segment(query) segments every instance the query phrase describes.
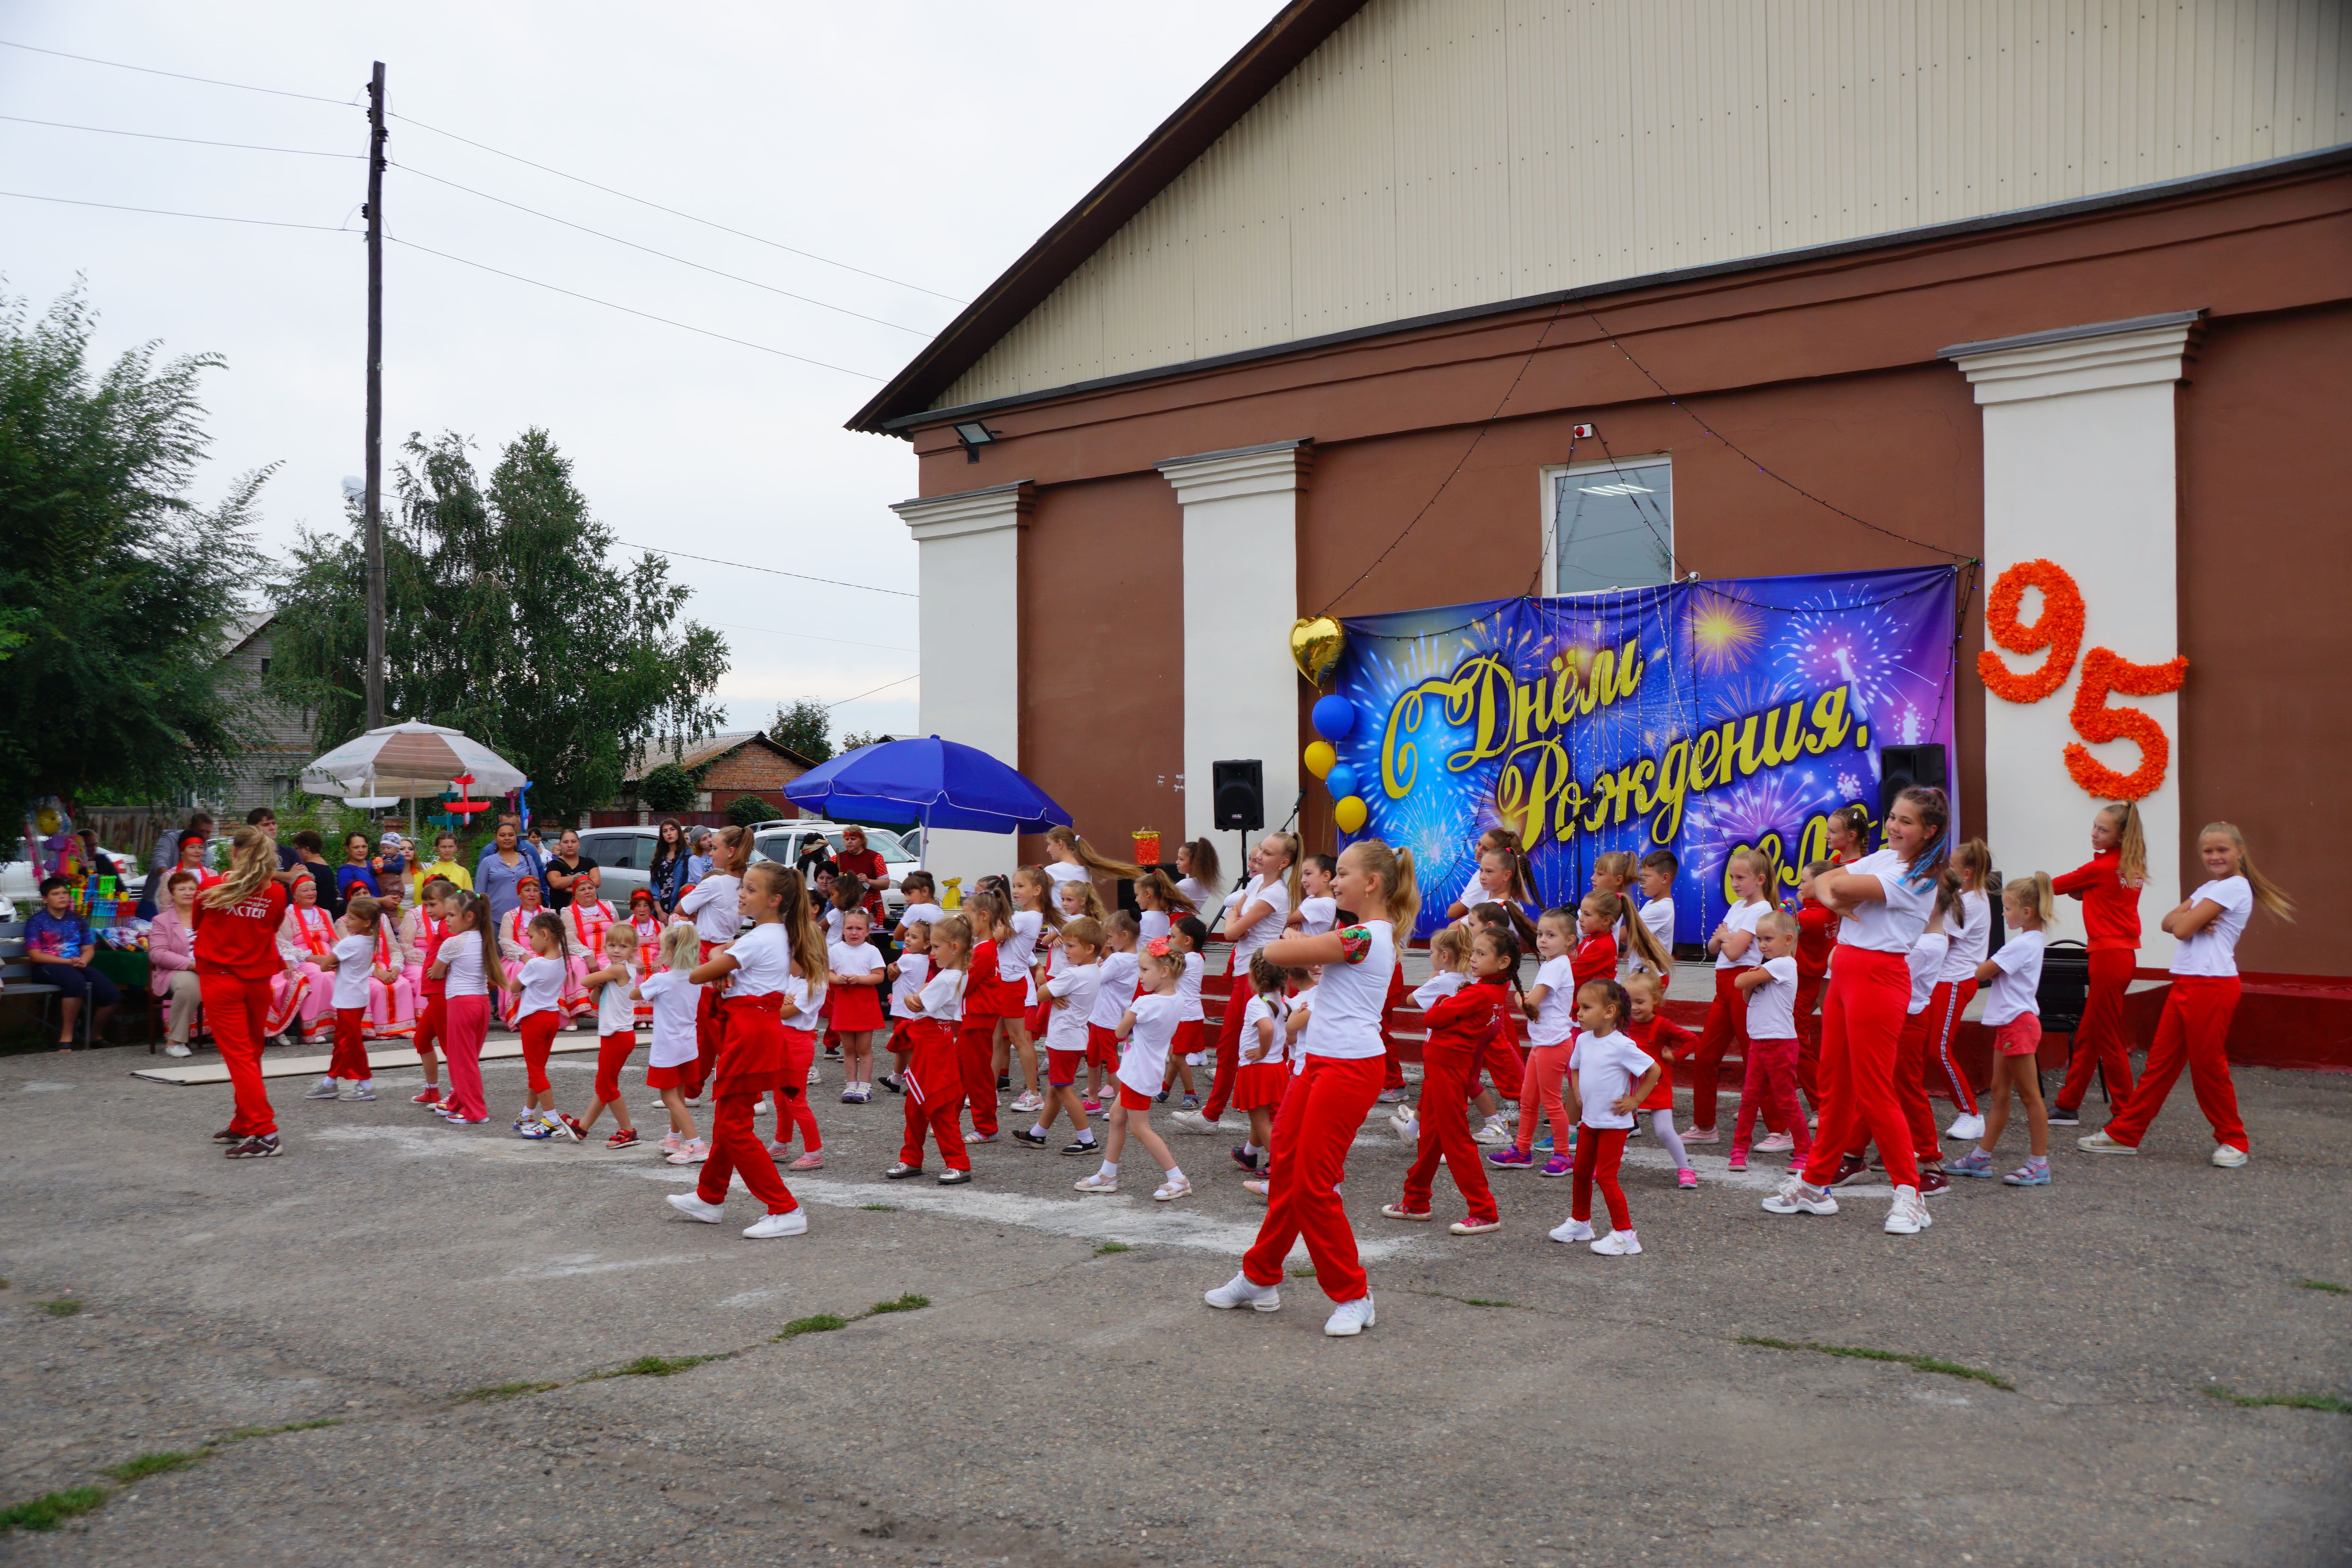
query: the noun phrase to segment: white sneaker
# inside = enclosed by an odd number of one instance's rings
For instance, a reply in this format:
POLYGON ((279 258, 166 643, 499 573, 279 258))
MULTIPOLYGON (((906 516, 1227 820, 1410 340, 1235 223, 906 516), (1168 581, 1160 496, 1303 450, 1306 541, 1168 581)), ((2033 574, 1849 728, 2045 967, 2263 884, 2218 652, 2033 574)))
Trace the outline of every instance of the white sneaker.
POLYGON ((1895 1197, 1883 1227, 1886 1234, 1900 1235, 1916 1234, 1932 1224, 1932 1218, 1915 1187, 1899 1185, 1895 1191, 1895 1197))
POLYGON ((2113 1139, 2104 1131, 2077 1139, 2077 1146, 2080 1151, 2095 1154, 2136 1156, 2138 1152, 2136 1146, 2123 1143, 2113 1139))
POLYGON ((1826 1188, 1811 1187, 1801 1176, 1790 1176, 1774 1194, 1763 1200, 1761 1205, 1766 1212, 1780 1215, 1808 1214, 1820 1215, 1835 1215, 1838 1211, 1837 1202, 1826 1188))
POLYGON ((1217 1124, 1211 1121, 1202 1111, 1195 1110, 1180 1110, 1171 1115, 1169 1120, 1171 1126, 1180 1131, 1196 1134, 1212 1134, 1218 1131, 1217 1124))
POLYGON ((1478 1144, 1491 1146, 1512 1142, 1516 1136, 1514 1131, 1507 1131, 1499 1119, 1490 1119, 1473 1133, 1474 1141, 1478 1144))
POLYGON ((1572 1218, 1548 1232, 1550 1239, 1566 1244, 1592 1241, 1595 1234, 1590 1221, 1579 1221, 1572 1218))
POLYGON ((2215 1167, 2231 1169, 2243 1167, 2249 1163, 2250 1155, 2247 1152, 2230 1145, 2217 1145, 2210 1158, 2210 1163, 2215 1167))
POLYGON ((1401 1108, 1390 1118, 1391 1126, 1402 1142, 1409 1145, 1417 1145, 1419 1134, 1418 1122, 1408 1109, 1401 1108))
POLYGON ((1956 1118, 1943 1135, 1949 1139, 1969 1142, 1980 1140, 1985 1131, 1985 1121, 1981 1114, 1964 1114, 1956 1118))
POLYGON ((1164 1183, 1152 1193, 1155 1201, 1167 1202, 1191 1194, 1193 1189, 1188 1178, 1180 1176, 1164 1183))
POLYGON ((805 1209, 796 1208, 787 1213, 767 1215, 743 1230, 742 1234, 746 1238, 761 1239, 803 1235, 808 1227, 805 1209))
POLYGON ((1261 1286, 1250 1281, 1244 1273, 1238 1273, 1223 1286, 1204 1293, 1203 1300, 1213 1309, 1229 1310, 1247 1306, 1258 1312, 1273 1312, 1280 1308, 1279 1286, 1270 1285, 1261 1286))
POLYGON ((1769 1133, 1755 1143, 1752 1150, 1757 1152, 1791 1152, 1794 1146, 1792 1134, 1787 1132, 1769 1133))
POLYGON ((1613 1230, 1610 1234, 1591 1242, 1590 1246, 1591 1251, 1599 1256, 1622 1257, 1638 1255, 1643 1251, 1635 1233, 1630 1230, 1613 1230))
POLYGON ((169 1043, 165 1047, 165 1055, 176 1058, 185 1058, 191 1054, 189 1047, 179 1043, 169 1043))
POLYGON ((689 1218, 705 1224, 717 1224, 724 1216, 722 1205, 705 1203, 693 1192, 668 1194, 667 1201, 677 1210, 689 1218))
POLYGON ((1372 1298, 1369 1293, 1364 1297, 1339 1304, 1324 1324, 1324 1334, 1332 1337, 1353 1337, 1376 1321, 1372 1298))
POLYGON ((1010 1109, 1017 1112, 1034 1112, 1043 1106, 1043 1098, 1032 1089, 1023 1093, 1012 1102, 1010 1109))

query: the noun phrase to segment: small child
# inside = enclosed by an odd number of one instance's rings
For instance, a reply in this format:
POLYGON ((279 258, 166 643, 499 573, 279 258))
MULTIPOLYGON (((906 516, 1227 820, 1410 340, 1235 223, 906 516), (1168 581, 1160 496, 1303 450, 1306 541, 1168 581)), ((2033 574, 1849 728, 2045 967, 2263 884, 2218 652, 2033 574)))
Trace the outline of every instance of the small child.
POLYGON ((1732 984, 1746 995, 1747 1055, 1739 1106, 1735 1121, 1728 1169, 1737 1172, 1747 1170, 1750 1136, 1768 1099, 1789 1130, 1794 1150, 1790 1170, 1801 1173, 1811 1152, 1811 1132, 1797 1096, 1798 1038, 1793 1018, 1799 974, 1794 955, 1798 935, 1797 919, 1783 910, 1771 910, 1757 919, 1753 930, 1762 962, 1738 972, 1732 984))
POLYGON ((697 963, 699 950, 698 933, 690 922, 679 921, 664 930, 659 949, 663 968, 640 976, 632 990, 632 997, 652 1003, 653 1031, 646 1081, 659 1095, 668 1113, 669 1129, 660 1146, 669 1163, 698 1164, 707 1154, 707 1144, 697 1134, 692 1116, 686 1104, 686 1089, 698 1063, 697 1016, 701 992, 687 977, 697 963))
MULTIPOLYGON (((1472 932, 1469 927, 1459 922, 1440 928, 1430 939, 1431 976, 1410 994, 1411 1002, 1424 1014, 1453 996, 1470 982, 1469 966, 1472 949, 1472 932)), ((1416 1149, 1420 1146, 1422 1128, 1418 1100, 1401 1104, 1391 1118, 1391 1124, 1402 1142, 1416 1149)), ((1464 1095, 1475 1086, 1474 1078, 1464 1095)), ((1427 1079, 1424 1072, 1424 1098, 1427 1079)))
POLYGON ((1708 940, 1706 949, 1715 964, 1715 994, 1695 1058, 1693 1076, 1694 1124, 1685 1140, 1692 1144, 1713 1144, 1719 1141, 1716 1124, 1720 1066, 1731 1045, 1738 1042, 1745 1052, 1746 998, 1734 984, 1740 973, 1758 963, 1754 934, 1756 924, 1773 907, 1765 900, 1763 889, 1778 875, 1772 856, 1752 848, 1730 855, 1725 875, 1735 900, 1708 940))
POLYGON ((2006 1125, 2012 1086, 2025 1106, 2030 1130, 2030 1155, 2023 1166, 2002 1176, 2006 1184, 2041 1187, 2053 1183, 2047 1156, 2048 1118, 2041 1089, 2037 1055, 2042 1033, 2038 1011, 2038 988, 2045 949, 2045 926, 2055 911, 2051 879, 2039 870, 2031 877, 2009 881, 2002 892, 2003 918, 2010 933, 1998 952, 1977 967, 1977 980, 1990 984, 1980 1023, 1991 1034, 1996 1060, 1984 1134, 1977 1147, 1948 1165, 1948 1173, 1984 1178, 1991 1174, 1993 1152, 2006 1125))
POLYGON ((899 881, 906 902, 895 934, 904 951, 920 953, 928 960, 929 928, 946 912, 937 901, 936 884, 932 874, 925 870, 909 871, 899 881), (925 928, 918 941, 917 926, 925 928))
POLYGON ((870 1100, 873 1033, 885 1023, 880 990, 887 979, 882 953, 868 942, 869 916, 862 907, 845 911, 841 940, 828 948, 829 994, 832 998, 832 1026, 842 1052, 845 1079, 840 1102, 863 1105, 870 1100))
MULTIPOLYGON (((1642 898, 1637 915, 1662 951, 1671 956, 1675 945, 1676 915, 1673 889, 1679 873, 1679 859, 1669 850, 1658 849, 1643 857, 1636 870, 1636 882, 1642 898)), ((1640 953, 1630 949, 1625 955, 1633 972, 1643 972, 1646 963, 1640 953)))
POLYGON ((1265 957, 1263 948, 1251 958, 1252 995, 1244 1009, 1232 1103, 1248 1116, 1250 1130, 1245 1142, 1232 1152, 1235 1163, 1253 1174, 1269 1154, 1272 1120, 1290 1085, 1287 992, 1304 979, 1302 971, 1283 968, 1265 957))
POLYGON ((605 1145, 613 1150, 634 1146, 639 1140, 620 1083, 620 1072, 635 1047, 637 958, 641 946, 634 922, 619 922, 604 929, 602 963, 582 978, 595 1005, 599 1044, 592 1110, 580 1125, 583 1135, 593 1127, 608 1106, 614 1110, 616 1128, 605 1145))
POLYGON ((930 974, 929 952, 932 919, 903 921, 898 932, 902 950, 885 971, 890 984, 889 1014, 892 1023, 887 1047, 893 1058, 894 1070, 878 1078, 879 1085, 893 1093, 904 1093, 903 1077, 913 1048, 912 1026, 917 1016, 909 1005, 914 997, 919 995, 930 974))
MULTIPOLYGON (((1564 1102, 1561 1087, 1572 1053, 1578 1014, 1576 964, 1582 951, 1573 932, 1598 915, 1556 908, 1546 911, 1537 924, 1538 953, 1542 960, 1536 984, 1526 992, 1521 1007, 1530 1022, 1527 1065, 1520 1090, 1518 1127, 1515 1142, 1487 1157, 1497 1169, 1523 1169, 1532 1164, 1533 1140, 1538 1111, 1550 1119, 1554 1149, 1540 1173, 1553 1179, 1571 1173, 1569 1152, 1575 1137, 1575 1123, 1564 1102)), ((1606 968, 1614 969, 1613 942, 1606 968)), ((1601 941, 1607 941, 1606 921, 1601 921, 1601 941)))
POLYGON ((1185 915, 1173 921, 1167 940, 1171 956, 1180 960, 1182 967, 1176 993, 1178 1005, 1176 1032, 1169 1051, 1162 1083, 1156 1098, 1159 1102, 1166 1101, 1171 1084, 1181 1079, 1183 1110, 1197 1110, 1200 1103, 1192 1069, 1202 1064, 1202 1047, 1206 1035, 1202 987, 1206 962, 1202 954, 1209 939, 1206 925, 1195 915, 1185 915))
MULTIPOLYGON (((1040 1116, 1030 1130, 1014 1131, 1015 1140, 1026 1147, 1045 1148, 1048 1142, 1046 1134, 1057 1114, 1066 1115, 1076 1139, 1060 1152, 1070 1156, 1095 1152, 1093 1130, 1076 1087, 1078 1068, 1087 1059, 1088 1021, 1101 993, 1102 976, 1097 962, 1105 942, 1101 925, 1090 917, 1081 915, 1062 925, 1057 950, 1066 960, 1062 973, 1048 979, 1043 988, 1048 1015, 1045 1035, 1047 1088, 1040 1116)), ((1062 883, 1064 893, 1082 888, 1091 893, 1091 884, 1073 880, 1062 883)))
POLYGON ((1468 964, 1468 984, 1451 995, 1425 1005, 1428 1022, 1419 1146, 1398 1202, 1381 1209, 1388 1218, 1425 1222, 1431 1219, 1433 1173, 1443 1159, 1466 1205, 1467 1215, 1449 1227, 1454 1236, 1487 1235, 1501 1226, 1498 1211, 1462 1110, 1468 1097, 1468 1077, 1478 1047, 1497 1016, 1507 1011, 1520 953, 1514 934, 1490 928, 1474 939, 1468 964))
MULTIPOLYGON (((1290 1000, 1290 1010, 1284 1026, 1293 1089, 1304 1071, 1306 1057, 1300 1043, 1311 1019, 1312 1009, 1321 973, 1321 965, 1309 965, 1303 971, 1304 985, 1290 1000)), ((1244 1189, 1262 1198, 1269 1197, 1273 1166, 1270 1154, 1265 1173, 1244 1181, 1244 1189)))
POLYGON ((343 933, 331 950, 335 967, 331 998, 334 1014, 333 1045, 330 1068, 306 1098, 330 1100, 340 1097, 338 1079, 352 1082, 352 1092, 343 1098, 365 1102, 376 1099, 363 1036, 370 980, 389 984, 398 973, 381 961, 381 909, 377 900, 361 892, 351 899, 340 925, 343 933))
POLYGON ((905 1180, 921 1174, 926 1138, 937 1142, 946 1167, 938 1179, 942 1185, 969 1184, 972 1179, 971 1158, 959 1127, 968 1091, 959 1028, 969 965, 974 961, 973 927, 964 915, 941 913, 929 924, 929 976, 920 992, 907 1001, 911 1016, 909 1060, 901 1074, 905 1094, 904 1132, 899 1160, 883 1173, 887 1180, 905 1180))
POLYGON ((1306 856, 1300 863, 1300 878, 1303 895, 1286 921, 1287 930, 1307 937, 1324 934, 1336 927, 1338 910, 1336 900, 1330 896, 1330 886, 1337 868, 1336 858, 1324 853, 1306 856))
MULTIPOLYGON (((448 879, 436 875, 426 879, 420 889, 417 906, 404 927, 411 980, 416 995, 416 1022, 412 1040, 421 1063, 424 1085, 411 1102, 438 1108, 444 1096, 440 1086, 438 1046, 447 1031, 446 979, 433 975, 439 947, 448 933, 448 903, 460 890, 448 879)), ((443 834, 453 854, 455 842, 443 834)))
POLYGON ((1631 1007, 1626 993, 1612 978, 1590 981, 1577 992, 1577 1017, 1581 1027, 1572 1050, 1565 1098, 1583 1130, 1576 1150, 1570 1219, 1549 1233, 1552 1239, 1565 1243, 1589 1241, 1593 1253, 1608 1257, 1633 1256, 1642 1251, 1617 1174, 1633 1115, 1661 1077, 1661 1066, 1619 1030, 1631 1007), (1612 1220, 1612 1233, 1596 1240, 1591 1223, 1591 1187, 1598 1180, 1612 1220))
POLYGON ((1119 1158, 1130 1129, 1165 1174, 1153 1197, 1165 1203, 1190 1194, 1193 1189, 1164 1142, 1150 1125, 1149 1116, 1155 1088, 1163 1081, 1164 1061, 1180 1033, 1181 1004, 1178 991, 1186 972, 1186 957, 1168 938, 1149 945, 1139 960, 1139 974, 1147 992, 1133 1000, 1115 1030, 1125 1047, 1118 1074, 1118 1104, 1110 1116, 1105 1156, 1099 1170, 1075 1184, 1076 1191, 1098 1194, 1117 1192, 1119 1158))
POLYGON ((578 1121, 556 1110, 547 1065, 562 1017, 559 1001, 569 970, 565 958, 566 940, 560 916, 543 911, 530 920, 527 933, 532 956, 503 979, 504 989, 516 996, 516 1024, 527 1072, 529 1100, 513 1123, 517 1134, 531 1141, 562 1140, 578 1142, 583 1133, 578 1121))
POLYGON ((1674 1124, 1673 1064, 1676 1052, 1695 1048, 1698 1037, 1664 1017, 1659 1010, 1664 995, 1664 981, 1654 973, 1639 969, 1622 981, 1632 1010, 1622 1031, 1659 1064, 1661 1078, 1640 1109, 1650 1114, 1652 1133, 1676 1162, 1678 1190, 1696 1190, 1699 1183, 1674 1124))
POLYGON ((1087 1018, 1087 1043, 1089 1089, 1081 1104, 1089 1115, 1108 1115, 1104 1103, 1115 1098, 1115 1091, 1105 1087, 1114 1082, 1121 1061, 1116 1028, 1129 1004, 1139 993, 1137 949, 1140 925, 1134 914, 1123 910, 1112 913, 1103 923, 1107 950, 1098 963, 1101 973, 1096 1003, 1087 1018))

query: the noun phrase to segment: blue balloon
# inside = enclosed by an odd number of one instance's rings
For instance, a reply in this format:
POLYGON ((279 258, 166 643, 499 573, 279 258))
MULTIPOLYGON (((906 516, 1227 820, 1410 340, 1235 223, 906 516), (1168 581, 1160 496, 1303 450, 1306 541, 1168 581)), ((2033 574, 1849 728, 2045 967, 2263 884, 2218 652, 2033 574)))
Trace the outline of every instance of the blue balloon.
POLYGON ((1311 710, 1311 718, 1314 728, 1323 738, 1336 742, 1345 737, 1352 728, 1356 716, 1352 703, 1343 696, 1334 694, 1318 699, 1311 710))
POLYGON ((1326 777, 1325 782, 1330 796, 1335 801, 1358 794, 1358 779, 1351 765, 1342 763, 1335 764, 1326 777))

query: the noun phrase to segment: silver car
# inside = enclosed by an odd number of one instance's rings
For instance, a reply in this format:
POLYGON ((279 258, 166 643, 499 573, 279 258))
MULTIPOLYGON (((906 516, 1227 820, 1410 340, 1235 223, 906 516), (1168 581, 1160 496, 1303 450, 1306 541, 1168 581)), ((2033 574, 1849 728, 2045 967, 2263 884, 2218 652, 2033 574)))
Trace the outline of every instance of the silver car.
MULTIPOLYGON (((772 860, 790 866, 797 863, 811 837, 823 837, 834 855, 841 854, 845 847, 843 825, 815 819, 773 820, 753 827, 754 860, 772 860)), ((864 828, 869 848, 882 855, 887 877, 894 882, 901 880, 908 872, 922 868, 920 860, 895 833, 879 827, 864 828)), ((906 902, 902 890, 895 886, 884 890, 885 910, 893 925, 903 913, 906 902)))
POLYGON ((584 860, 593 860, 599 868, 602 896, 618 910, 625 910, 633 892, 648 887, 655 851, 660 836, 657 826, 580 829, 581 853, 584 860))

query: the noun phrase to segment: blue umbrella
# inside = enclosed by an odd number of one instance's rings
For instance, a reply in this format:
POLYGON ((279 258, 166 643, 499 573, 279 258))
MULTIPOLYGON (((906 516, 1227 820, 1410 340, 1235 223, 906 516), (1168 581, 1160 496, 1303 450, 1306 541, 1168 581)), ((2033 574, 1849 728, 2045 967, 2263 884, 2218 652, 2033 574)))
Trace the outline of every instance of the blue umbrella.
POLYGON ((982 750, 933 736, 865 746, 829 761, 785 784, 783 794, 797 805, 836 819, 899 823, 920 822, 924 826, 999 833, 1038 833, 1074 822, 1072 816, 1017 772, 982 750))

